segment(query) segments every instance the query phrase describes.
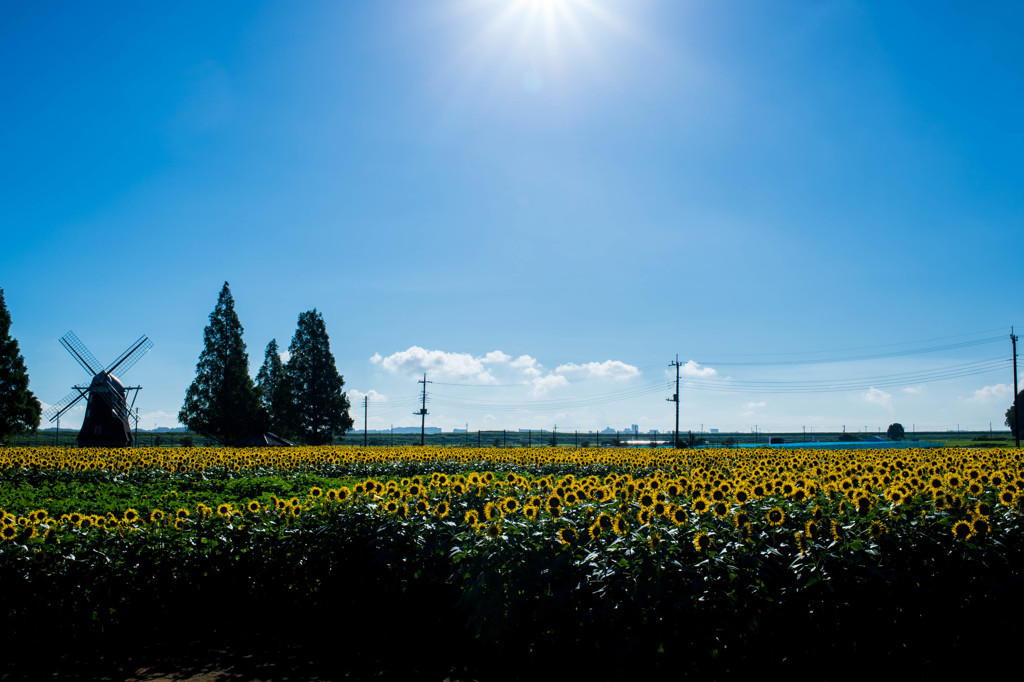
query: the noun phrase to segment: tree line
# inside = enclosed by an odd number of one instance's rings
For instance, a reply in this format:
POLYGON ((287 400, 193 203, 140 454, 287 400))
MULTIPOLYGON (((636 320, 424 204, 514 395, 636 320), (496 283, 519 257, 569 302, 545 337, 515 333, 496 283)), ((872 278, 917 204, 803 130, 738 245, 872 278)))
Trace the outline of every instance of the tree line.
POLYGON ((204 332, 204 347, 196 367, 196 376, 188 389, 178 420, 192 431, 227 445, 232 445, 252 436, 268 432, 287 439, 315 445, 329 443, 352 427, 349 402, 343 388, 344 382, 336 367, 322 315, 315 309, 300 314, 296 331, 289 346, 287 363, 282 358, 275 338, 267 345, 264 361, 255 381, 250 377, 248 352, 242 337, 243 329, 235 310, 229 284, 225 282, 204 332))

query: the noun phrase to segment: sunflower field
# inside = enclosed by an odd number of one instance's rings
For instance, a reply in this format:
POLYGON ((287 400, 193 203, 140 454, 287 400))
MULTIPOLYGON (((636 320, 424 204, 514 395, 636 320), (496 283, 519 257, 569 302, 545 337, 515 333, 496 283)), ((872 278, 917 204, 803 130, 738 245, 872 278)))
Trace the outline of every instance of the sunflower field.
POLYGON ((599 679, 634 676, 639 669, 722 676, 772 669, 802 669, 881 657, 913 674, 946 669, 951 658, 1010 645, 1023 602, 1024 462, 1019 451, 954 449, 850 451, 709 449, 696 451, 545 448, 322 447, 257 449, 189 448, 119 449, 0 448, 0 570, 5 642, 132 642, 196 639, 297 641, 323 653, 325 661, 373 660, 372 666, 468 665, 480 678, 534 676, 554 661, 570 672, 589 671, 599 679))

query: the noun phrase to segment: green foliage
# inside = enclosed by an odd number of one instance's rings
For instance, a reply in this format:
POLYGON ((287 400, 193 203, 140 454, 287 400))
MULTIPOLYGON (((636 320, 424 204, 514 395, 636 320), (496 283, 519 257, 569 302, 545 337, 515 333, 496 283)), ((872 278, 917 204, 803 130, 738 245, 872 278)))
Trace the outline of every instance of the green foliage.
POLYGON ((260 409, 257 393, 249 372, 249 362, 245 344, 242 338, 243 329, 236 314, 228 282, 224 282, 217 304, 204 331, 204 348, 197 363, 196 377, 188 389, 183 407, 178 416, 179 422, 188 426, 190 430, 214 439, 223 444, 232 444, 264 428, 265 420, 260 409))
POLYGON ((41 405, 39 401, 29 389, 29 377, 17 342, 10 334, 11 318, 6 306, 3 289, 0 287, 0 443, 6 442, 12 435, 37 429, 40 421, 41 405))
POLYGON ((889 425, 886 432, 887 437, 891 440, 896 441, 902 440, 905 434, 905 430, 901 423, 894 423, 889 425))
POLYGON ((290 430, 291 412, 290 390, 284 364, 281 359, 276 339, 272 339, 266 347, 264 361, 257 375, 256 386, 262 408, 266 416, 269 430, 277 435, 290 438, 295 436, 290 430))
POLYGON ((290 356, 285 368, 285 376, 291 399, 288 417, 288 431, 298 435, 305 443, 313 445, 331 443, 335 435, 342 435, 353 426, 353 421, 349 413, 350 404, 343 390, 344 382, 336 367, 322 315, 314 309, 299 315, 297 329, 289 347, 290 356))
POLYGON ((1010 428, 1011 434, 1017 435, 1016 424, 1016 420, 1015 416, 1016 412, 1015 408, 1024 396, 1024 389, 1018 393, 1014 403, 1005 411, 1005 425, 1010 428))

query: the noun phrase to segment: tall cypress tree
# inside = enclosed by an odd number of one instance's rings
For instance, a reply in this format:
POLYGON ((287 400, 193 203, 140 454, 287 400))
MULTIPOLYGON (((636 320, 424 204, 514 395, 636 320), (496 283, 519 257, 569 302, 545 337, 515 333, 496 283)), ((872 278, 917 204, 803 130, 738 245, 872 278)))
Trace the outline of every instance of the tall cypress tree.
POLYGON ((335 434, 342 435, 353 426, 353 421, 349 414, 349 402, 343 390, 344 382, 336 367, 322 315, 316 309, 299 314, 297 329, 289 347, 290 358, 284 368, 290 391, 293 412, 291 416, 294 431, 308 444, 331 443, 335 434))
POLYGON ((190 430, 228 445, 263 429, 264 423, 255 386, 249 374, 249 362, 245 344, 242 338, 243 329, 236 314, 228 282, 224 282, 217 304, 204 331, 204 348, 197 363, 196 377, 188 389, 183 407, 178 416, 179 422, 188 426, 190 430))
POLYGON ((290 426, 290 404, 291 398, 284 364, 281 359, 276 339, 272 339, 266 347, 264 361, 257 375, 256 386, 259 395, 261 407, 266 416, 268 427, 272 432, 280 436, 293 437, 290 426))
POLYGON ((6 306, 3 289, 0 287, 0 443, 5 442, 14 434, 37 429, 40 421, 41 405, 39 401, 29 389, 29 377, 17 342, 10 334, 11 318, 6 306))

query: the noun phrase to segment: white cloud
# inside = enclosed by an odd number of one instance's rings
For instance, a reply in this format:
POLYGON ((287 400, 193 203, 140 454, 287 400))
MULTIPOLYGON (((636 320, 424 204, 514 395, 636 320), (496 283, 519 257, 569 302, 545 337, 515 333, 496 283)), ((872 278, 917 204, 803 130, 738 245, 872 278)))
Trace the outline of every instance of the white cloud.
POLYGON ((512 367, 519 369, 525 374, 531 376, 539 376, 541 373, 540 365, 536 359, 531 356, 523 354, 516 358, 511 364, 512 367))
POLYGON ((510 355, 506 354, 500 350, 496 350, 488 353, 483 357, 482 361, 486 363, 506 363, 512 359, 510 355))
POLYGON ((608 360, 600 363, 592 362, 583 364, 567 363, 559 366, 555 369, 556 373, 561 374, 582 373, 601 378, 625 379, 640 375, 639 368, 616 360, 608 360))
POLYGON ((282 362, 283 363, 287 363, 290 359, 290 352, 286 349, 279 351, 279 356, 282 362))
POLYGON ((706 366, 702 366, 693 360, 689 360, 680 367, 680 375, 685 377, 694 378, 704 378, 717 375, 717 370, 706 366))
POLYGON ((365 393, 354 389, 346 392, 352 406, 355 407, 357 402, 361 402, 364 397, 368 397, 370 402, 387 402, 387 396, 379 393, 374 388, 365 393))
POLYGON ((865 401, 879 405, 886 408, 892 413, 892 396, 888 392, 872 387, 861 395, 865 401))
POLYGON ((532 395, 537 396, 546 395, 550 389, 562 386, 568 385, 568 380, 563 376, 556 374, 550 374, 540 377, 536 377, 530 382, 532 386, 532 395))
POLYGON ((752 401, 745 404, 745 407, 749 409, 762 408, 766 406, 766 402, 762 401, 758 401, 756 402, 752 401))
POLYGON ((437 350, 428 350, 418 346, 412 346, 406 350, 394 353, 386 357, 375 354, 370 360, 375 364, 379 364, 386 370, 392 373, 413 376, 426 372, 444 378, 470 380, 480 383, 496 383, 495 377, 484 367, 484 360, 467 353, 453 353, 437 350))
POLYGON ((908 394, 915 395, 921 394, 923 391, 923 387, 905 387, 901 389, 901 391, 908 394))
POLYGON ((1008 384, 998 384, 986 386, 975 391, 972 397, 967 400, 974 402, 988 403, 996 401, 1005 402, 1009 403, 1013 401, 1013 393, 1012 389, 1008 384))

